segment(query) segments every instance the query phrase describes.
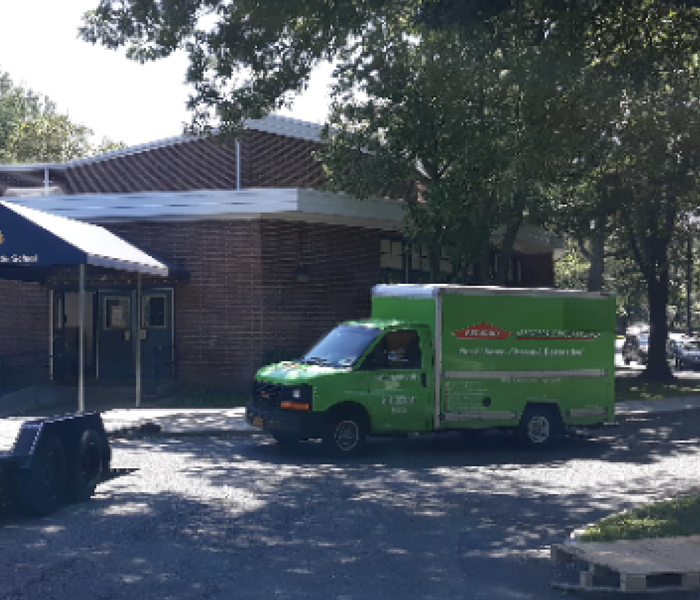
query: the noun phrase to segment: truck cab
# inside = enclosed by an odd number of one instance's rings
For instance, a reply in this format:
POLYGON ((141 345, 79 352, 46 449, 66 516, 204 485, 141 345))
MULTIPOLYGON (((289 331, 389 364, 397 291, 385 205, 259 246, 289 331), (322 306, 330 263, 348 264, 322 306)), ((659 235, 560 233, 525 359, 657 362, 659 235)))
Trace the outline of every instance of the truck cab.
POLYGON ((304 439, 321 438, 329 451, 342 455, 360 447, 368 434, 393 434, 417 431, 429 431, 432 427, 432 372, 433 358, 431 333, 425 324, 393 320, 369 319, 340 324, 297 360, 264 367, 258 372, 254 385, 254 398, 247 408, 247 420, 254 426, 262 427, 282 443, 292 443, 304 439))

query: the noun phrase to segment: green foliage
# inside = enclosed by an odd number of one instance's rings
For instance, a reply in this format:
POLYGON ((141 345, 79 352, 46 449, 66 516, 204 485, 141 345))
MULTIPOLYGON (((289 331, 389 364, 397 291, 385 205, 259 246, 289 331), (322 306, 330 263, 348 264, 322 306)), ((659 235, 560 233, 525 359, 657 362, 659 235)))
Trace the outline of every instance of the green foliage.
POLYGON ((488 264, 492 232, 500 225, 506 225, 499 245, 503 256, 509 255, 516 233, 526 216, 538 221, 549 211, 548 200, 541 190, 557 173, 564 138, 551 121, 562 90, 551 77, 550 54, 520 46, 514 30, 517 24, 505 20, 491 28, 453 29, 436 32, 414 27, 407 36, 406 19, 382 23, 340 55, 331 120, 325 133, 326 145, 321 155, 333 188, 363 198, 387 193, 405 199, 407 208, 406 232, 409 239, 427 246, 432 256, 432 278, 436 280, 441 249, 446 249, 456 270, 453 281, 486 283, 492 279, 488 264))
POLYGON ((17 124, 14 129, 8 137, 6 149, 13 162, 22 163, 35 163, 59 161, 64 162, 90 154, 89 136, 93 133, 86 127, 72 123, 68 117, 64 115, 53 114, 23 121, 17 124))
POLYGON ((581 541, 612 541, 622 539, 637 539, 671 537, 695 535, 700 534, 700 496, 694 496, 687 498, 677 499, 646 506, 631 512, 606 518, 600 521, 590 528, 581 537, 581 541))
POLYGON ((100 43, 109 48, 125 47, 129 58, 143 62, 164 57, 179 49, 187 51, 191 60, 186 79, 194 88, 189 104, 194 112, 192 128, 197 131, 208 131, 212 123, 221 125, 222 131, 235 130, 244 118, 259 117, 288 103, 292 95, 306 87, 313 67, 321 61, 330 60, 355 36, 361 36, 378 19, 417 3, 409 0, 354 0, 350 2, 328 2, 324 0, 235 0, 189 0, 185 2, 155 2, 151 0, 100 0, 95 10, 86 13, 80 34, 87 42, 100 43))
POLYGON ((555 263, 555 286, 562 289, 586 290, 589 263, 573 242, 567 242, 566 253, 560 260, 555 263))
POLYGON ((90 155, 98 155, 122 149, 128 146, 123 142, 114 141, 107 137, 103 137, 100 142, 97 146, 91 145, 90 148, 90 155))
POLYGON ((15 85, 8 74, 0 71, 0 163, 13 162, 13 158, 9 150, 8 145, 17 128, 23 123, 29 120, 41 118, 47 118, 55 114, 55 105, 47 98, 39 95, 28 89, 15 85))
POLYGON ((27 163, 62 162, 125 147, 125 144, 105 139, 97 146, 93 146, 89 140, 93 133, 89 128, 71 121, 66 115, 58 114, 54 103, 46 97, 37 94, 31 90, 14 84, 7 73, 0 72, 0 163, 27 163))

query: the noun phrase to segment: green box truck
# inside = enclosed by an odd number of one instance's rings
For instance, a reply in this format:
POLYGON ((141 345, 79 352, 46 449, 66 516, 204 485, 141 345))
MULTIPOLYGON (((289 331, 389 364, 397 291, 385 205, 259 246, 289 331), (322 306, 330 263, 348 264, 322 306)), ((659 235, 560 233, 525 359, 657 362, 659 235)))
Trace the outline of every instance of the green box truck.
POLYGON ((343 456, 360 452, 368 435, 394 435, 476 429, 510 428, 525 446, 546 447, 568 429, 597 426, 614 420, 615 299, 613 295, 564 290, 404 284, 376 286, 373 290, 371 319, 339 324, 300 359, 263 367, 256 375, 253 400, 246 406, 246 422, 270 433, 282 444, 319 437, 332 454, 343 456))

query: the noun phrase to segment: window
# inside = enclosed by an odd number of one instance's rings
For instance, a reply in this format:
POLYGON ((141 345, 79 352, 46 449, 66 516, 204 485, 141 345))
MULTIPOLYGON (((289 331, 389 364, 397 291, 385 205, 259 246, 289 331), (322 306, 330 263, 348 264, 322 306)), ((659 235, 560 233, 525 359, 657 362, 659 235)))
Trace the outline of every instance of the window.
POLYGON ((166 310, 166 296, 145 296, 142 300, 142 328, 167 328, 166 310))
POLYGON ((130 303, 129 298, 123 297, 105 297, 104 326, 105 329, 129 329, 130 303))
POLYGON ((422 365, 419 337, 416 331, 410 330, 400 330, 387 333, 370 354, 363 365, 365 369, 419 369, 422 365))

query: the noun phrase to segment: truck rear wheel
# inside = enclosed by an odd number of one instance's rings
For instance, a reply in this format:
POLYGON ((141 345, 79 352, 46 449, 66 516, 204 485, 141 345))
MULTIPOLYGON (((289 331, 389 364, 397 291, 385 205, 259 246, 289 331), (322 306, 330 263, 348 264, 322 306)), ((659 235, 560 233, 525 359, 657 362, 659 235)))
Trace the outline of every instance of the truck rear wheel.
POLYGON ((552 445, 561 432, 561 421, 558 414, 553 410, 547 407, 539 406, 530 406, 526 408, 521 417, 520 422, 516 430, 516 436, 520 444, 528 448, 545 448, 552 445))
POLYGON ((68 484, 68 500, 75 502, 82 502, 91 498, 102 476, 104 459, 103 442, 98 432, 93 429, 86 429, 82 434, 77 450, 75 468, 69 469, 68 484))
POLYGON ((26 472, 21 472, 18 477, 15 500, 20 511, 33 516, 40 516, 48 514, 58 509, 65 499, 68 479, 67 462, 65 447, 58 437, 50 437, 40 442, 34 454, 31 466, 26 472))
POLYGON ((323 437, 323 444, 326 450, 331 454, 338 457, 357 456, 363 449, 366 442, 366 428, 364 420, 357 411, 342 411, 331 415, 326 424, 323 437))

